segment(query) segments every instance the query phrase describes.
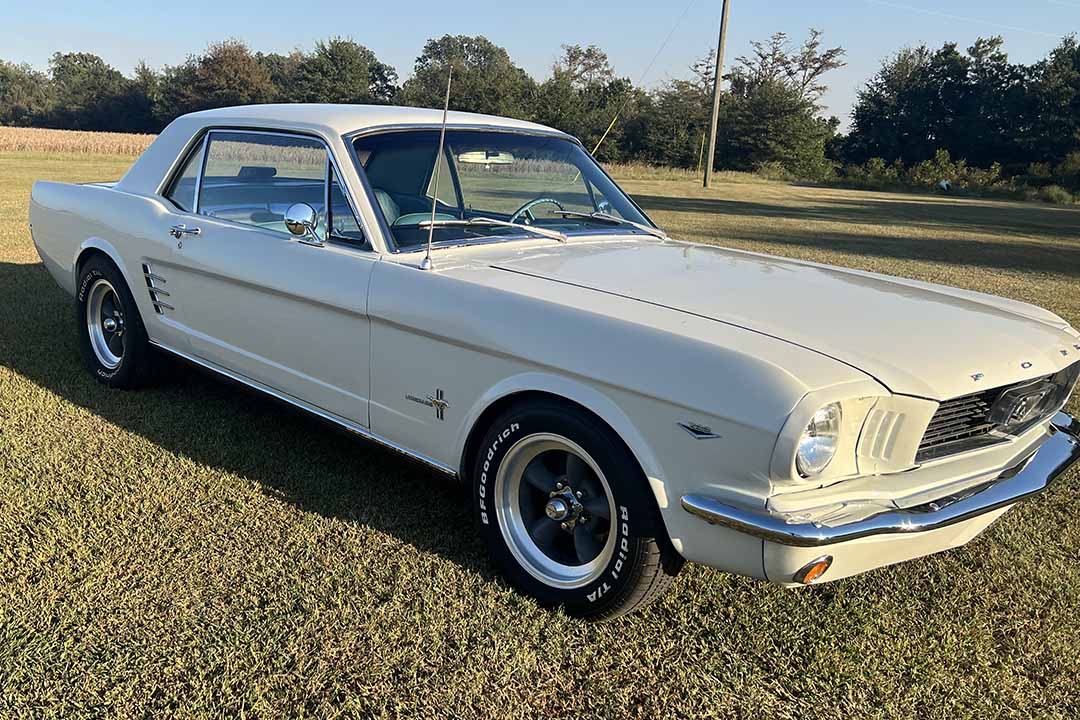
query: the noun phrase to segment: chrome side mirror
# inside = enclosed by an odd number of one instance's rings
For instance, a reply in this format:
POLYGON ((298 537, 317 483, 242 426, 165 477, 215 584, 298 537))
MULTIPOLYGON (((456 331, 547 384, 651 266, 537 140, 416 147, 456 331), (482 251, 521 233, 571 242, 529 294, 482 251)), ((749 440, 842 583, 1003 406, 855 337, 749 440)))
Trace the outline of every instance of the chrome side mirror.
POLYGON ((311 245, 322 246, 323 242, 318 237, 315 232, 318 225, 318 216, 315 210, 306 203, 295 203, 288 208, 284 217, 284 223, 289 232, 298 237, 300 241, 311 245))

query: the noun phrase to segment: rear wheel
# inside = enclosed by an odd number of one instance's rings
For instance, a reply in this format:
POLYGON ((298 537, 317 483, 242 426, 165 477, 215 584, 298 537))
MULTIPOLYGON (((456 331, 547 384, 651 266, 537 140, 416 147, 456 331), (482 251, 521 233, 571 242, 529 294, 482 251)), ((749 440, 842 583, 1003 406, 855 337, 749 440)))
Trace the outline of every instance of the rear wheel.
POLYGON ((479 528, 495 564, 514 585, 546 606, 563 606, 570 615, 599 619, 613 618, 644 606, 664 593, 684 562, 669 543, 645 477, 628 449, 606 425, 573 406, 546 399, 524 402, 508 410, 494 422, 478 449, 474 470, 474 507, 479 528))
POLYGON ((80 351, 85 365, 99 381, 112 387, 131 388, 147 383, 155 376, 159 360, 150 344, 137 307, 122 275, 112 262, 100 255, 94 255, 82 265, 79 277, 76 311, 80 351))

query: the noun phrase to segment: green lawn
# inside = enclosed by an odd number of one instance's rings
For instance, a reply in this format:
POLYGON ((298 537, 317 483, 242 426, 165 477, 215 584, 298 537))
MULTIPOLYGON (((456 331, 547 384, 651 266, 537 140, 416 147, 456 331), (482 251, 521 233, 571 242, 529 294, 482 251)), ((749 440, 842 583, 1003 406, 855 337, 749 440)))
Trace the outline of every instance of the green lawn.
MULTIPOLYGON (((30 186, 37 177, 78 181, 119 177, 129 158, 0 154, 0 487, 0 717, 290 716, 557 717, 1077 717, 1080 702, 1080 474, 1074 471, 1050 492, 1020 507, 966 548, 803 591, 785 590, 698 567, 687 567, 667 597, 644 613, 596 626, 541 610, 493 577, 465 512, 463 495, 434 474, 258 397, 190 370, 158 389, 134 393, 108 391, 80 369, 70 302, 38 263, 25 223, 30 186)), ((687 180, 625 182, 658 223, 677 236, 939 281, 1036 302, 1080 325, 1080 210, 1038 205, 807 188, 730 177, 710 192, 687 180)))

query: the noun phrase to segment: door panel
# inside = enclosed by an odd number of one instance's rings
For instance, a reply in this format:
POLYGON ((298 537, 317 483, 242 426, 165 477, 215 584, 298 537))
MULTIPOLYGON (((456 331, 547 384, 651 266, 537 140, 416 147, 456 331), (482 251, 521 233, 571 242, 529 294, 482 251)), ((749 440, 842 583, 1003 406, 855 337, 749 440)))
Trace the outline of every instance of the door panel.
MULTIPOLYGON (((336 198, 328 178, 336 177, 327 147, 318 138, 286 133, 212 129, 192 162, 200 164, 194 182, 194 213, 182 213, 184 222, 171 227, 177 246, 167 270, 170 313, 184 328, 191 354, 354 423, 368 426, 370 328, 367 312, 368 285, 377 256, 349 243, 363 243, 358 224, 351 233, 347 215, 355 219, 346 199, 336 198), (321 222, 302 242, 285 229, 284 214, 296 202, 309 204, 321 222), (341 232, 328 232, 328 227, 345 227, 341 232)), ((181 201, 189 195, 183 180, 176 185, 181 201)))
POLYGON ((312 247, 277 233, 199 217, 200 236, 185 238, 176 266, 170 269, 169 288, 178 288, 170 299, 188 333, 192 353, 361 425, 368 425, 368 395, 370 330, 366 306, 367 290, 375 257, 370 254, 334 246, 312 247))

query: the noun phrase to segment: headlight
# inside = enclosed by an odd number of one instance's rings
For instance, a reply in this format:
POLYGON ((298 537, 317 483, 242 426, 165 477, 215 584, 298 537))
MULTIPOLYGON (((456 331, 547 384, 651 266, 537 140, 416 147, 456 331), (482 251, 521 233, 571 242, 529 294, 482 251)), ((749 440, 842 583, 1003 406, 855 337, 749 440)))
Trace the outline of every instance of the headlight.
POLYGON ((799 439, 796 455, 796 470, 804 478, 819 474, 826 468, 835 455, 838 446, 841 427, 841 408, 839 403, 831 403, 816 411, 799 439))

